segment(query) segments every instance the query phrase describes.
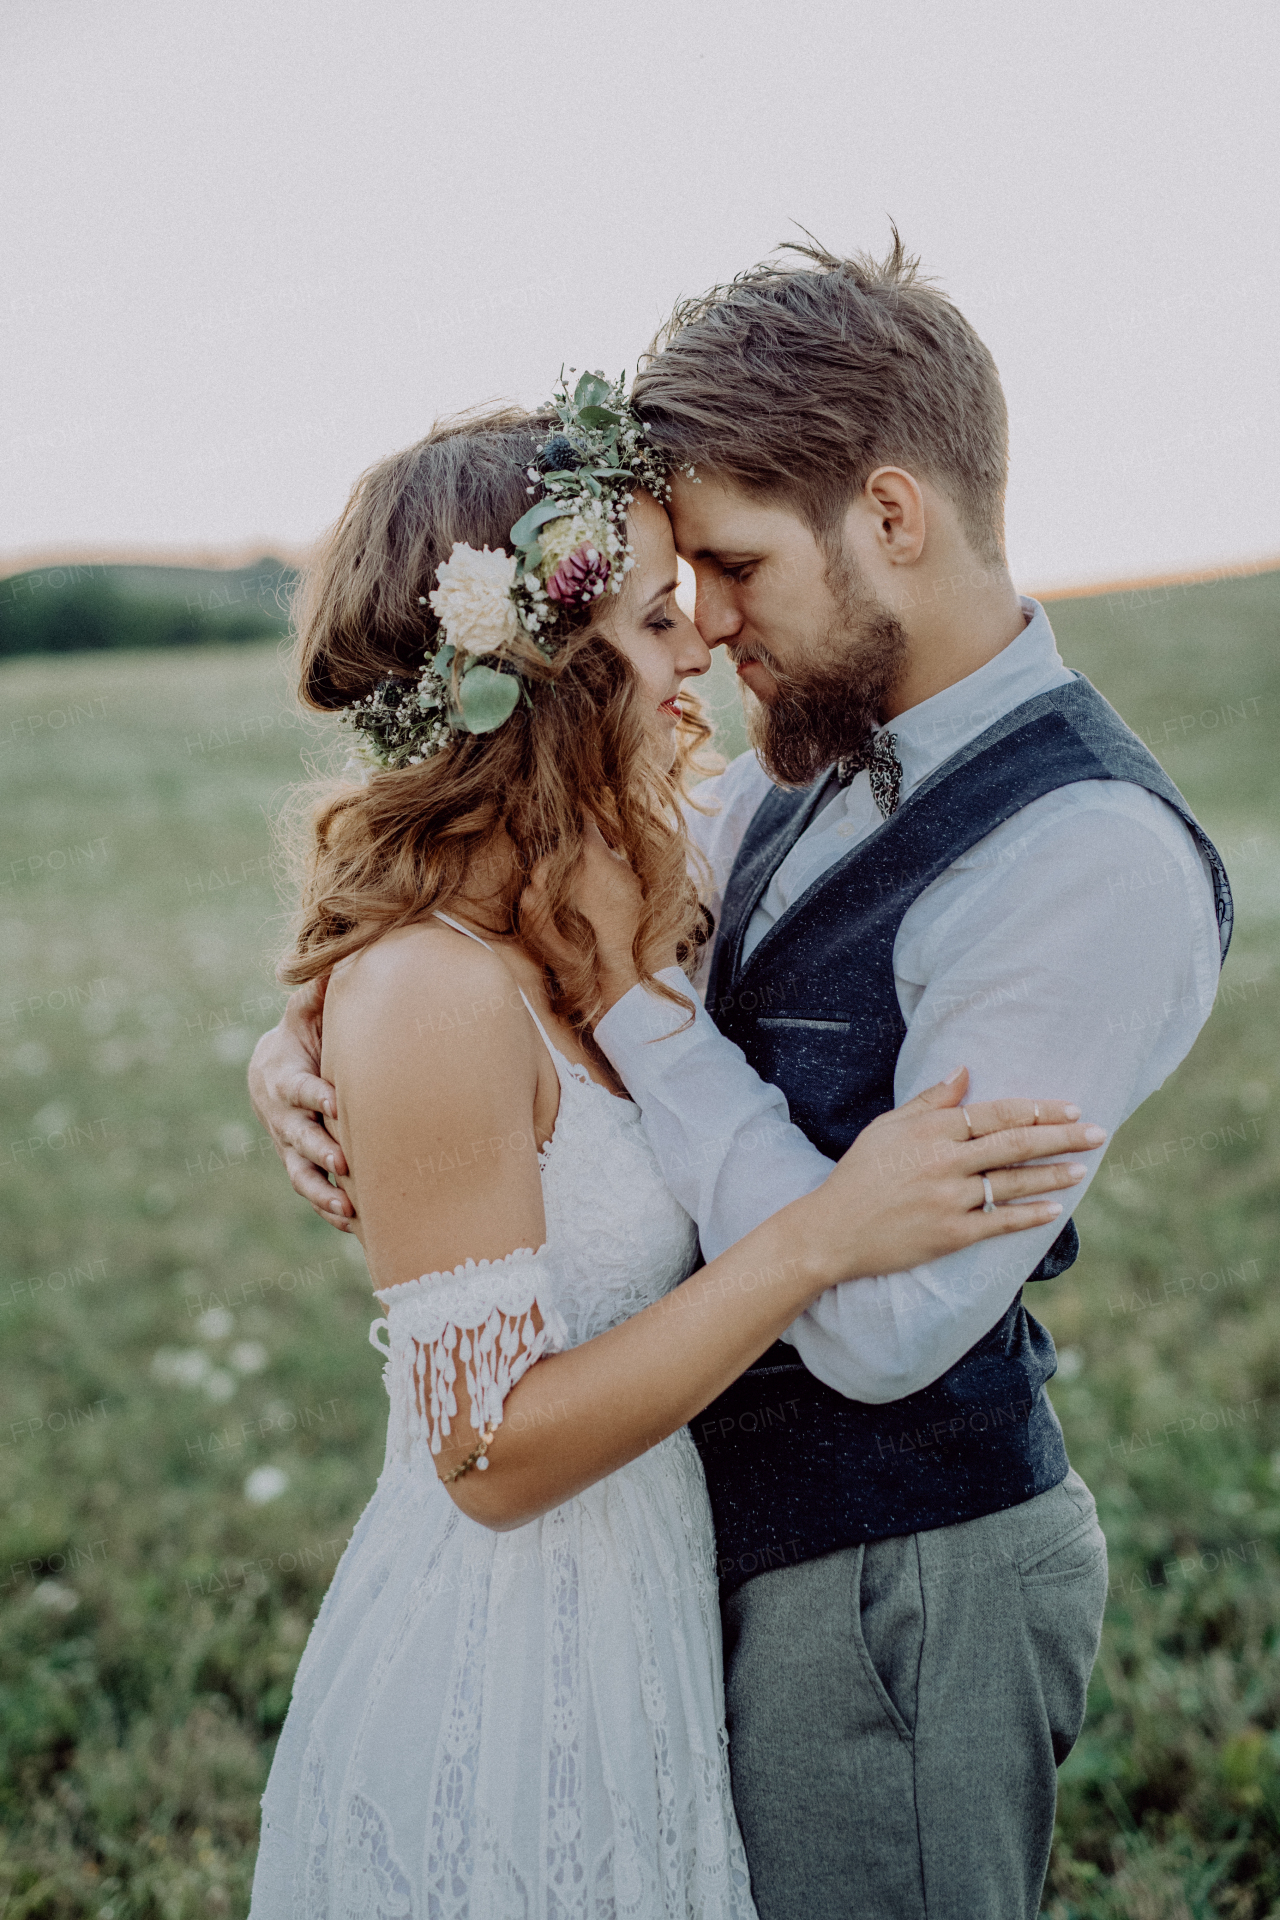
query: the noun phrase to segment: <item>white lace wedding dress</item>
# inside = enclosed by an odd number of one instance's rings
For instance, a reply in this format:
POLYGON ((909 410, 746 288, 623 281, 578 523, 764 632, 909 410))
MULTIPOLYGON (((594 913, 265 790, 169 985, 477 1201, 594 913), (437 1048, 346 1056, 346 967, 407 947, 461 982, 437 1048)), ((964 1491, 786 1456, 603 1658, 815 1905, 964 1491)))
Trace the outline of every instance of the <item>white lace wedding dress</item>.
POLYGON ((497 1534, 463 1516, 437 1478, 430 1437, 450 1412, 450 1347, 488 1413, 539 1353, 583 1343, 656 1300, 688 1275, 696 1229, 665 1186, 632 1104, 609 1094, 556 1051, 538 1022, 560 1077, 559 1118, 541 1161, 547 1230, 544 1248, 425 1277, 380 1293, 391 1403, 384 1470, 337 1569, 303 1656, 266 1792, 250 1920, 704 1920, 753 1920, 754 1908, 729 1789, 712 1525, 700 1464, 685 1430, 540 1519, 497 1534), (536 1335, 528 1313, 536 1300, 544 1325, 536 1335))

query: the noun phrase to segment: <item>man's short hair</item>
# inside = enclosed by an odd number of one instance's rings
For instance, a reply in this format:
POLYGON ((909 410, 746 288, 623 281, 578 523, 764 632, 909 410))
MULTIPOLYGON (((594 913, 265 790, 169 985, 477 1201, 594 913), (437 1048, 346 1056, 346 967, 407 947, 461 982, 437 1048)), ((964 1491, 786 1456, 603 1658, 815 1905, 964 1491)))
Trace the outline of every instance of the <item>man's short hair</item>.
POLYGON ((699 298, 681 302, 651 347, 634 384, 634 402, 658 443, 683 460, 755 494, 785 498, 826 541, 877 466, 896 465, 929 478, 953 500, 974 551, 988 563, 1003 564, 1004 497, 1007 472, 1007 409, 995 362, 971 325, 905 251, 895 228, 892 250, 881 263, 866 255, 841 258, 816 245, 780 249, 801 256, 804 265, 763 263, 699 298))

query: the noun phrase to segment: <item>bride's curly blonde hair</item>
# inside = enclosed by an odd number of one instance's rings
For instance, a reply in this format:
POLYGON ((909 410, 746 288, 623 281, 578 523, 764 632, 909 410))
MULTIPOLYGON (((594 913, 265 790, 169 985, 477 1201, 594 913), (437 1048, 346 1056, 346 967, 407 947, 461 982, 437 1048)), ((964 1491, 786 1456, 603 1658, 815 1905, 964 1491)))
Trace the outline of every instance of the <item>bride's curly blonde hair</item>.
MULTIPOLYGON (((569 900, 569 885, 591 817, 640 878, 644 905, 634 953, 643 981, 664 998, 680 999, 653 976, 652 962, 674 942, 688 971, 711 925, 688 873, 689 845, 679 808, 689 777, 715 771, 715 759, 697 759, 712 737, 696 698, 682 692, 677 758, 670 772, 655 770, 634 670, 609 637, 605 613, 586 611, 549 664, 531 645, 520 650, 531 702, 489 735, 455 734, 444 749, 420 765, 371 772, 365 785, 328 787, 300 835, 301 905, 294 946, 277 972, 291 986, 312 979, 389 932, 447 907, 462 893, 472 859, 504 829, 516 854, 501 907, 506 926, 547 969, 552 1006, 576 1027, 589 1030, 600 1008, 594 933, 569 900), (520 901, 529 873, 544 860, 544 908, 574 958, 553 968, 520 901)), ((455 542, 498 550, 529 503, 527 469, 556 419, 501 407, 437 424, 423 441, 367 470, 309 569, 294 601, 299 698, 313 710, 334 711, 369 693, 390 674, 413 677, 440 640, 422 603, 455 542)))

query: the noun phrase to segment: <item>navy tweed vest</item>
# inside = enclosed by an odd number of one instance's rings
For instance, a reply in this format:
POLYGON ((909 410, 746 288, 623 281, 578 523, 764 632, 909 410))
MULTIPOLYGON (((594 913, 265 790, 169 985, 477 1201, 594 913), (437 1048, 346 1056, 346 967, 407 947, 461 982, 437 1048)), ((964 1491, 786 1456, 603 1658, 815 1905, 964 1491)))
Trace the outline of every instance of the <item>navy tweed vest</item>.
MULTIPOLYGON (((1010 711, 926 779, 888 820, 816 880, 740 963, 747 924, 770 878, 815 813, 826 778, 805 791, 771 791, 751 821, 727 888, 706 1000, 716 1024, 787 1097, 792 1119, 824 1153, 837 1158, 876 1115, 894 1106, 894 1068, 905 1032, 893 977, 894 938, 910 905, 950 864, 1017 811, 1055 789, 1080 781, 1116 779, 1142 786, 1172 806, 1190 829, 1213 873, 1223 956, 1231 933, 1231 897, 1222 861, 1160 765, 1089 682, 1079 677, 1010 711)), ((810 1375, 794 1348, 780 1341, 691 1424, 710 1488, 723 1593, 761 1572, 881 1537, 932 1529, 1012 1507, 1059 1483, 1069 1469, 1061 1429, 1043 1386, 1057 1368, 1051 1336, 1023 1308, 1020 1292, 1001 1320, 940 1379, 911 1396, 880 1406, 851 1400, 810 1375)), ((1073 1263, 1080 1243, 1070 1222, 1030 1280, 1051 1279, 1073 1263)))

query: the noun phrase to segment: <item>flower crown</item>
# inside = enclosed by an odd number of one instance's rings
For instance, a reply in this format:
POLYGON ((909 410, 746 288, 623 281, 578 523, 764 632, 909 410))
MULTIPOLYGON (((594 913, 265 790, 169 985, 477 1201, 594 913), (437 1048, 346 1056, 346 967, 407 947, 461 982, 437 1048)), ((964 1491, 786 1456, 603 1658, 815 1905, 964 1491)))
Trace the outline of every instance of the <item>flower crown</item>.
POLYGON ((511 644, 524 636, 548 662, 571 618, 608 591, 617 595, 634 563, 625 518, 638 484, 663 503, 671 496, 667 461, 647 440, 647 429, 630 408, 625 395, 625 375, 612 384, 599 372, 582 374, 570 396, 563 372, 552 402, 559 424, 538 450, 528 471, 530 494, 544 494, 510 529, 511 553, 455 543, 449 558, 437 568, 437 587, 418 601, 433 611, 444 641, 413 680, 390 677, 341 715, 362 735, 356 752, 365 765, 395 768, 419 764, 439 751, 458 733, 485 734, 501 726, 521 701, 533 705, 511 644))

